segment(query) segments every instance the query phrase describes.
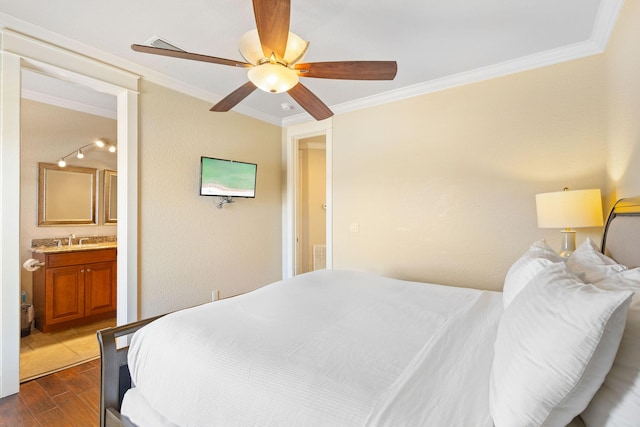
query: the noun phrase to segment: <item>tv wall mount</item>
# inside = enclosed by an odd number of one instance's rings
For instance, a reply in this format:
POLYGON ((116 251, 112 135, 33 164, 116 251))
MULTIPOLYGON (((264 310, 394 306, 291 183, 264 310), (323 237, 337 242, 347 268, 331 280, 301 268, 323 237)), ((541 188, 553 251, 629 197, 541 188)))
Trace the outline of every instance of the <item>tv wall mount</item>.
POLYGON ((218 209, 222 209, 223 208, 225 204, 229 204, 234 202, 233 198, 230 196, 220 196, 219 199, 217 206, 218 209))

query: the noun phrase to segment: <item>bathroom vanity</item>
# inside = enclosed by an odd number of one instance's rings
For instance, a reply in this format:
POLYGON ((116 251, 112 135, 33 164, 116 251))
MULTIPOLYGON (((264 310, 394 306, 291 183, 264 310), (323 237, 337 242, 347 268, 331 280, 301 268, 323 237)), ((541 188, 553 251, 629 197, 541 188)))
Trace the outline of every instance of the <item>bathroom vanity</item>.
POLYGON ((35 327, 42 332, 49 332, 115 317, 117 305, 117 268, 115 243, 44 247, 32 249, 33 257, 45 264, 33 273, 33 300, 35 311, 35 327))

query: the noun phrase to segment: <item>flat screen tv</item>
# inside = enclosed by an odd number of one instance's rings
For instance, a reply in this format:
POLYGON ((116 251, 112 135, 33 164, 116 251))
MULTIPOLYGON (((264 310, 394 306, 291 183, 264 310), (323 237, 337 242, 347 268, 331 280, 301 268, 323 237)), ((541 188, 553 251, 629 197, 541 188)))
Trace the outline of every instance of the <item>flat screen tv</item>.
POLYGON ((208 196, 255 198, 257 168, 257 164, 207 157, 202 156, 201 160, 200 196, 208 196))

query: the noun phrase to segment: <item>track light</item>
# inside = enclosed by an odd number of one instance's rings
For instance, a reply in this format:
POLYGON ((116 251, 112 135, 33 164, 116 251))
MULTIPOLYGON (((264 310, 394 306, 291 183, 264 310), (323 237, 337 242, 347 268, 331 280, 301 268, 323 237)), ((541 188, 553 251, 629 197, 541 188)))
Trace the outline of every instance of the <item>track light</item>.
POLYGON ((117 151, 117 147, 115 144, 111 144, 107 138, 98 138, 95 142, 84 145, 75 150, 68 154, 60 158, 58 162, 58 166, 62 168, 67 165, 66 160, 69 157, 75 154, 76 159, 83 159, 85 156, 84 150, 89 149, 95 145, 100 148, 106 147, 110 153, 114 153, 117 151))

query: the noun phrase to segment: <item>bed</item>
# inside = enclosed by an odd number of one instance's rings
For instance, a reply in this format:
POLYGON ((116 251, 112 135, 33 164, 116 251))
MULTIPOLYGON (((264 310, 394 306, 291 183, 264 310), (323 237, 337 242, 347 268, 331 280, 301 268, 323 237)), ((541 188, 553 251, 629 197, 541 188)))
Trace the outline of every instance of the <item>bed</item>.
POLYGON ((595 425, 640 425, 640 384, 634 389, 633 372, 640 373, 640 324, 630 328, 629 322, 640 322, 640 304, 634 296, 636 281, 640 292, 640 250, 640 198, 620 200, 613 209, 606 226, 601 253, 593 252, 595 245, 588 241, 577 250, 575 258, 563 263, 543 242, 537 242, 508 270, 504 293, 397 280, 357 271, 323 270, 280 281, 240 296, 98 332, 102 359, 101 426, 410 426, 595 425), (129 347, 117 349, 116 339, 133 334, 129 347), (534 360, 531 370, 522 367, 534 360))

